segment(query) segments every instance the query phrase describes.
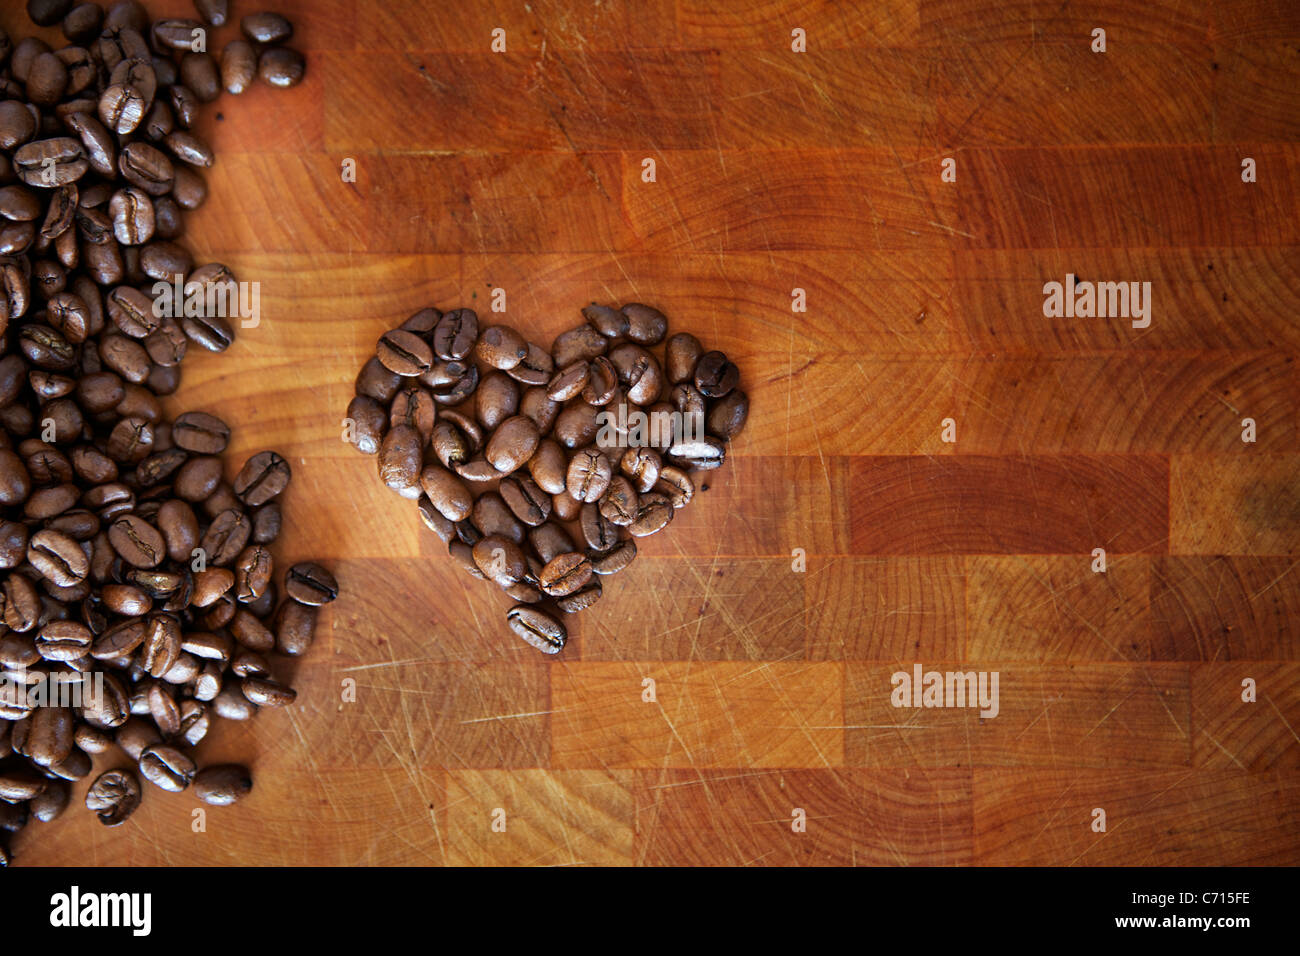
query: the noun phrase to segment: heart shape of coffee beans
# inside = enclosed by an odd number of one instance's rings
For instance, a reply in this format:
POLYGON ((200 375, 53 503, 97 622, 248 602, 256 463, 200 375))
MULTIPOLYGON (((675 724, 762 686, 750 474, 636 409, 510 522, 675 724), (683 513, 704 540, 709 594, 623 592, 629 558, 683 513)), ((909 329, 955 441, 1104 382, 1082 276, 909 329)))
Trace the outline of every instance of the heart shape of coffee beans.
POLYGON ((635 302, 618 309, 594 303, 581 311, 586 322, 558 335, 548 352, 505 324, 481 328, 475 311, 423 309, 378 339, 376 353, 360 371, 345 422, 345 437, 362 453, 377 456, 379 477, 400 496, 417 501, 421 518, 448 546, 450 555, 473 576, 497 584, 515 603, 506 614, 512 632, 544 653, 557 654, 567 642, 565 616, 593 606, 602 594, 601 579, 627 568, 637 554, 636 540, 662 531, 695 494, 695 474, 722 466, 729 441, 741 432, 748 416, 748 397, 739 387, 739 370, 721 351, 705 351, 696 337, 684 331, 668 337, 668 321, 660 310, 635 302))

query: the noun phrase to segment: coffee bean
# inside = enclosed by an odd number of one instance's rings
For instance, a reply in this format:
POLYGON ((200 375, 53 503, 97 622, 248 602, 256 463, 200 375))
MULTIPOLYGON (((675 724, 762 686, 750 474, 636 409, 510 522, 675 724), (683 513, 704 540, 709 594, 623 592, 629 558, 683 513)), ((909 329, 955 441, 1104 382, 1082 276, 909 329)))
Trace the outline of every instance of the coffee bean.
POLYGON ((76 140, 64 136, 28 143, 14 152, 13 161, 14 170, 27 185, 45 189, 55 189, 77 181, 89 170, 89 163, 82 145, 76 140))
POLYGON ((609 460, 598 448, 588 447, 577 452, 570 461, 566 479, 566 486, 570 496, 580 502, 594 502, 600 499, 608 487, 612 476, 612 470, 609 460))
POLYGON ((283 43, 292 37, 293 31, 292 24, 280 14, 266 12, 243 16, 240 22, 241 30, 250 41, 261 44, 272 44, 283 43))
POLYGON ((585 586, 593 574, 590 560, 581 552, 570 552, 557 556, 547 563, 538 576, 538 586, 547 594, 553 597, 561 597, 571 594, 585 586))
POLYGON ((557 619, 537 608, 521 604, 513 607, 508 611, 507 618, 508 625, 514 633, 531 645, 544 653, 554 654, 562 650, 567 640, 567 630, 557 619))
POLYGON ((139 769, 142 777, 162 789, 172 792, 180 792, 188 788, 196 773, 197 768, 192 759, 179 749, 163 744, 154 744, 144 750, 139 760, 139 769))
POLYGON ((286 706, 294 702, 297 696, 294 690, 268 678, 247 677, 242 680, 239 686, 247 700, 258 706, 277 707, 286 706))
POLYGON ((294 565, 287 571, 285 579, 285 591, 288 596, 305 605, 319 606, 332 602, 338 596, 338 585, 333 575, 326 569, 312 562, 303 562, 294 565))
POLYGON ((673 466, 665 466, 661 471, 654 489, 666 496, 670 501, 674 509, 679 509, 690 503, 695 492, 694 483, 686 472, 673 466))
POLYGON ((291 479, 291 471, 288 462, 274 452, 266 451, 257 454, 248 460, 235 479, 233 486, 235 494, 249 507, 258 507, 282 492, 291 479))
POLYGON ((225 25, 229 17, 229 0, 194 0, 195 9, 203 19, 210 25, 219 27, 225 25))
POLYGON ((305 75, 306 63, 302 54, 292 48, 272 47, 261 52, 258 65, 258 75, 266 84, 279 88, 288 88, 299 84, 305 75))
POLYGON ((616 573, 627 567, 635 558, 637 551, 635 540, 630 538, 620 542, 616 547, 603 553, 594 551, 589 557, 593 573, 602 576, 616 573))
POLYGON ((448 361, 465 359, 471 354, 478 339, 479 329, 476 312, 468 309, 456 309, 444 314, 434 328, 432 345, 439 358, 448 361))
POLYGON ((620 527, 630 525, 636 520, 638 513, 638 495, 631 483, 625 477, 617 476, 610 480, 607 490, 599 501, 599 511, 610 523, 620 527))
POLYGON ((87 809, 95 811, 101 823, 107 826, 114 827, 123 824, 139 806, 142 796, 139 780, 132 772, 125 770, 110 770, 100 775, 87 791, 85 802, 87 809))
POLYGON ((215 806, 226 806, 236 803, 251 792, 253 785, 252 776, 245 766, 234 764, 206 766, 195 775, 193 782, 194 793, 205 803, 215 806))
POLYGON ((523 466, 534 455, 540 440, 540 431, 532 420, 522 415, 517 415, 503 421, 493 433, 486 446, 485 455, 488 462, 500 473, 507 474, 523 466))
POLYGON ((400 330, 392 330, 380 338, 377 348, 377 357, 384 367, 401 377, 413 377, 418 376, 429 370, 433 360, 432 350, 423 340, 413 333, 400 330))
POLYGON ((307 605, 291 599, 287 601, 281 606, 276 619, 276 645, 279 652, 291 657, 301 656, 307 652, 314 640, 317 611, 316 607, 307 605))
POLYGON ((234 95, 242 94, 251 86, 257 74, 258 60, 255 48, 248 41, 238 39, 230 41, 223 51, 220 62, 221 81, 226 91, 234 95))
POLYGON ((639 500, 636 519, 629 527, 629 532, 635 537, 645 537, 656 533, 664 528, 672 519, 674 512, 672 504, 666 496, 652 492, 641 496, 639 500))
POLYGON ((135 515, 125 515, 116 519, 109 528, 109 538, 115 551, 131 566, 141 568, 154 568, 165 558, 165 543, 161 534, 150 523, 135 515))
POLYGON ((707 436, 700 439, 676 441, 668 448, 667 457, 671 462, 689 471, 717 469, 725 462, 726 446, 718 440, 707 436))

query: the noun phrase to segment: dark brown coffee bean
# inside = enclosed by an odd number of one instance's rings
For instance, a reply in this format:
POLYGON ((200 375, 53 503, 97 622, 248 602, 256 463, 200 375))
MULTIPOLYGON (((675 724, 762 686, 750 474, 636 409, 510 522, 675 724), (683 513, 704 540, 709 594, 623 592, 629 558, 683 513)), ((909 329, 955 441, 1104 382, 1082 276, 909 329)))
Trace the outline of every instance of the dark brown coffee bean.
POLYGON ((305 74, 306 63, 302 54, 295 49, 280 47, 271 47, 262 51, 258 64, 258 75, 266 84, 279 88, 288 88, 299 84, 305 74))
POLYGON ((477 355, 480 360, 491 367, 502 370, 509 370, 521 363, 528 355, 528 343, 513 329, 508 326, 496 325, 483 330, 478 338, 477 355))
POLYGON ((124 515, 116 519, 109 528, 109 538, 114 548, 124 561, 136 568, 154 568, 166 557, 166 547, 164 539, 157 529, 141 518, 134 515, 124 515))
POLYGON ((656 533, 667 525, 672 519, 674 512, 672 504, 666 496, 653 492, 640 496, 636 520, 627 530, 635 537, 645 537, 656 533))
POLYGON ((223 26, 229 20, 229 0, 195 0, 194 4, 197 11, 204 21, 213 26, 223 26))
POLYGON ((43 530, 32 535, 28 547, 28 560, 45 578, 60 586, 69 587, 77 584, 84 580, 89 572, 89 558, 79 543, 68 535, 52 530, 43 530))
POLYGON ((268 678, 247 677, 242 680, 239 686, 244 696, 252 703, 258 706, 276 707, 285 706, 294 702, 297 696, 294 690, 268 678))
POLYGON ((567 640, 567 631, 557 619, 537 608, 526 605, 516 605, 507 612, 507 622, 512 631, 523 640, 544 653, 554 654, 562 650, 567 640))
POLYGON ((405 497, 418 498, 421 465, 423 458, 423 441, 418 431, 409 425, 398 425, 387 432, 380 445, 377 462, 380 478, 389 488, 405 497))
POLYGON ((293 25, 284 17, 276 13, 264 12, 247 15, 241 18, 240 25, 242 31, 249 40, 264 45, 283 43, 293 36, 293 25))
POLYGON ((528 571, 527 559, 519 544, 507 538, 496 535, 490 535, 483 538, 473 546, 472 553, 474 562, 482 574, 502 587, 508 587, 523 580, 528 571))
POLYGON ((513 475, 502 479, 499 489, 501 497, 514 515, 523 523, 530 526, 537 526, 546 521, 551 511, 551 495, 545 491, 531 478, 514 476, 513 475))
POLYGON ((380 338, 377 348, 377 357, 384 367, 396 374, 405 377, 416 377, 429 370, 433 361, 432 351, 425 341, 413 333, 398 329, 390 331, 380 338))
POLYGON ((503 421, 493 433, 486 446, 485 455, 488 462, 500 473, 507 474, 523 466, 534 455, 540 440, 540 433, 535 423, 527 416, 517 415, 503 421))
POLYGON ((596 504, 588 503, 581 506, 580 517, 583 536, 589 548, 598 553, 608 552, 618 544, 618 528, 606 519, 596 504))
POLYGON ((679 332, 670 337, 666 345, 666 370, 669 382, 673 385, 692 380, 696 366, 704 352, 702 345, 694 335, 684 332, 679 332))
POLYGON ((604 553, 594 552, 589 556, 594 574, 603 576, 615 573, 624 569, 633 561, 637 553, 637 548, 634 539, 629 538, 620 542, 615 548, 604 553))
POLYGON ((128 770, 110 770, 100 775, 87 791, 85 802, 87 809, 95 811, 101 823, 107 826, 114 827, 123 824, 139 806, 142 795, 139 779, 128 770))
POLYGON ((190 756, 175 748, 164 744, 155 744, 143 750, 139 762, 139 768, 142 777, 164 790, 171 792, 181 792, 188 788, 198 770, 190 756))
POLYGON ((667 319, 659 310, 637 303, 630 303, 623 306, 622 311, 629 321, 627 337, 634 342, 644 345, 655 345, 664 340, 667 329, 667 319))
POLYGON ((260 546, 254 545, 245 548, 239 555, 235 563, 235 581, 234 596, 240 603, 249 603, 256 600, 266 591, 272 576, 273 564, 270 552, 260 546))
POLYGON ((368 360, 359 373, 354 387, 357 394, 366 396, 386 406, 396 393, 402 382, 402 377, 386 369, 378 358, 374 357, 368 360))
POLYGON ((276 649, 282 654, 292 657, 305 655, 314 641, 317 612, 316 607, 303 604, 291 599, 282 604, 276 616, 275 626, 276 638, 276 649))
POLYGON ((233 487, 235 493, 248 507, 256 507, 262 505, 282 492, 292 478, 289 463, 274 452, 266 451, 258 454, 249 459, 234 480, 233 487))
POLYGON ((585 586, 593 574, 590 560, 581 552, 570 552, 557 556, 547 563, 538 576, 538 586, 547 594, 553 597, 561 597, 571 594, 585 586))
POLYGON ((255 48, 248 41, 237 39, 228 43, 221 55, 220 66, 221 81, 226 91, 234 95, 242 94, 251 86, 257 75, 258 57, 255 48))
POLYGON ((457 309, 444 314, 438 322, 434 330, 432 344, 437 356, 445 361, 462 360, 467 358, 473 350, 478 338, 479 328, 476 312, 468 309, 457 309))
POLYGON ((620 475, 612 478, 606 491, 599 501, 599 508, 603 516, 612 524, 619 526, 629 526, 637 519, 638 499, 637 493, 629 481, 620 475))
POLYGON ((326 569, 312 562, 302 562, 292 566, 287 572, 285 578, 285 592, 288 596, 305 605, 317 606, 327 604, 335 600, 338 594, 338 585, 333 575, 326 569))
POLYGON ((611 341, 590 325, 584 324, 559 335, 555 340, 550 351, 557 368, 565 368, 576 362, 586 362, 606 353, 611 341))
POLYGON ((28 143, 20 147, 13 155, 13 167, 15 172, 27 185, 42 189, 56 189, 77 181, 89 170, 89 163, 84 149, 79 141, 64 136, 28 143))
POLYGON ((225 451, 230 437, 230 429, 223 421, 215 416, 201 412, 188 412, 177 417, 173 423, 172 432, 173 440, 179 448, 201 455, 218 455, 225 451))
POLYGON ((194 793, 205 803, 216 806, 226 806, 236 803, 251 792, 253 785, 252 776, 245 766, 234 764, 209 766, 199 771, 194 778, 193 783, 194 793))
POLYGON ((692 500, 695 490, 694 483, 686 472, 674 466, 665 466, 661 471, 654 489, 669 499, 675 510, 684 507, 692 500))
POLYGON ((600 578, 593 576, 584 587, 570 594, 556 598, 555 602, 556 608, 566 614, 571 614, 579 612, 592 606, 601 598, 602 588, 600 578))
POLYGON ((593 302, 590 306, 583 308, 582 313, 590 325, 604 337, 615 340, 624 338, 628 335, 629 323, 628 317, 622 312, 607 306, 599 305, 593 302))
POLYGON ((607 489, 611 480, 612 470, 609 460, 598 448, 589 447, 576 452, 570 462, 566 479, 566 485, 569 495, 579 502, 594 502, 600 499, 607 489))

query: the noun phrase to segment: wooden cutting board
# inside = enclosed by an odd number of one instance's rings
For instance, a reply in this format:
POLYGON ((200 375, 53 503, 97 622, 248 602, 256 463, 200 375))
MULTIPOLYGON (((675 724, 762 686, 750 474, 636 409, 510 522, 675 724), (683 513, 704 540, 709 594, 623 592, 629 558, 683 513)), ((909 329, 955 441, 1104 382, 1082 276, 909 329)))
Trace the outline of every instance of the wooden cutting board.
MULTIPOLYGON (((222 725, 200 749, 201 761, 249 760, 258 781, 248 802, 195 819, 196 799, 153 790, 127 826, 106 831, 80 806, 17 841, 22 862, 41 864, 1293 864, 1300 860, 1300 447, 1297 432, 1300 266, 1300 8, 1286 0, 1108 2, 896 0, 869 3, 683 0, 453 3, 282 0, 310 62, 306 82, 289 93, 261 88, 208 108, 200 131, 218 150, 207 205, 189 219, 189 246, 261 286, 262 321, 223 356, 194 355, 169 410, 211 409, 235 427, 234 457, 274 447, 293 463, 279 565, 314 557, 334 568, 344 590, 295 675, 299 704, 244 726, 222 725), (725 467, 582 618, 562 656, 546 660, 505 632, 503 599, 451 567, 442 547, 340 436, 354 376, 383 331, 422 306, 489 308, 493 289, 506 290, 505 320, 545 345, 591 302, 647 301, 739 363, 754 410, 725 467), (998 672, 1000 713, 891 706, 892 674, 922 670, 998 672), (1150 283, 1150 319, 1045 316, 1043 285, 1065 279, 1150 283)), ((189 3, 167 0, 150 9, 184 16, 189 3)))

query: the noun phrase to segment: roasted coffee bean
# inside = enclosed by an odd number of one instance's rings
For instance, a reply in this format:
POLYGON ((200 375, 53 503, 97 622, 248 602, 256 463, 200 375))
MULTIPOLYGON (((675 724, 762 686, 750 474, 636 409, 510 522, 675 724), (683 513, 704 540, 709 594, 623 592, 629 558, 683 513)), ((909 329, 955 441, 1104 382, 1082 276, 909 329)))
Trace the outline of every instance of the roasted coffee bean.
POLYGON ((109 527, 109 538, 115 551, 131 566, 141 568, 154 568, 165 558, 166 550, 165 541, 157 529, 141 518, 135 515, 124 515, 116 519, 109 527))
POLYGON ((472 549, 473 561, 483 575, 503 587, 508 587, 523 580, 528 571, 527 558, 517 542, 498 535, 490 535, 481 539, 472 549))
POLYGON ((333 575, 326 569, 312 562, 304 562, 293 565, 285 574, 285 593, 292 599, 306 605, 317 606, 331 603, 338 596, 338 585, 333 575))
POLYGON ((405 497, 418 498, 419 488, 417 484, 421 479, 421 469, 423 441, 418 431, 409 425, 398 425, 387 432, 380 445, 377 464, 381 480, 391 489, 405 497))
POLYGON ((656 533, 667 525, 672 519, 674 511, 672 504, 666 496, 655 492, 651 492, 639 498, 636 520, 629 527, 629 532, 636 537, 645 537, 656 533))
POLYGON ((226 91, 234 95, 242 94, 251 86, 257 75, 258 59, 256 50, 248 41, 236 39, 227 44, 221 55, 220 66, 221 81, 226 91))
POLYGON ((691 471, 717 469, 725 462, 726 446, 719 440, 707 436, 701 439, 677 441, 668 449, 667 456, 670 461, 682 468, 691 471))
POLYGON ((241 17, 240 26, 242 31, 249 40, 264 45, 283 43, 292 37, 293 27, 287 19, 278 14, 264 12, 241 17))
POLYGON ((629 326, 626 336, 634 342, 644 345, 655 345, 664 340, 667 329, 667 319, 659 310, 637 303, 630 303, 622 306, 622 311, 629 321, 629 326))
POLYGON ((609 340, 592 326, 585 324, 560 334, 555 340, 551 349, 551 355, 557 368, 565 368, 576 362, 586 362, 604 354, 609 346, 609 340))
POLYGON ((197 12, 207 23, 213 26, 223 26, 229 19, 229 0, 195 0, 194 4, 197 12))
POLYGON ((111 770, 100 775, 87 791, 85 802, 87 809, 95 811, 101 823, 107 826, 114 827, 123 824, 139 806, 142 796, 139 779, 129 770, 111 770))
POLYGON ((593 572, 590 560, 581 552, 570 552, 557 556, 547 563, 538 575, 538 585, 548 596, 561 597, 571 594, 585 586, 590 579, 593 572))
POLYGON ((508 418, 517 415, 520 395, 517 383, 504 373, 495 370, 481 378, 475 397, 476 414, 479 422, 485 430, 491 431, 508 418))
POLYGON ((566 479, 566 485, 569 495, 579 502, 595 502, 601 498, 609 486, 612 474, 612 470, 609 460, 598 448, 589 447, 576 452, 570 462, 566 479))
POLYGON ((514 515, 523 523, 530 526, 537 526, 546 521, 551 511, 551 497, 533 479, 511 475, 502 479, 499 488, 501 497, 514 515))
POLYGON ((356 395, 348 406, 345 422, 350 426, 345 432, 345 439, 365 455, 378 454, 380 446, 388 427, 389 417, 382 405, 373 399, 363 395, 356 395))
POLYGON ((13 154, 13 166, 16 173, 27 185, 43 189, 56 189, 77 181, 89 170, 89 163, 82 145, 76 140, 64 136, 28 143, 20 148, 13 154))
POLYGON ((239 685, 244 696, 252 703, 258 706, 278 707, 290 704, 296 699, 296 691, 268 678, 245 677, 239 685))
POLYGON ((465 359, 471 354, 478 339, 479 331, 477 316, 474 311, 467 309, 456 309, 444 314, 435 326, 432 343, 437 356, 444 361, 457 361, 465 359))
POLYGON ((511 608, 507 615, 507 622, 513 632, 528 643, 544 653, 554 654, 562 650, 567 640, 567 632, 563 624, 552 616, 537 608, 521 604, 511 608))
POLYGON ((527 416, 517 415, 503 421, 493 433, 485 448, 485 458, 500 473, 507 474, 523 466, 534 455, 540 440, 540 432, 535 423, 527 416))
POLYGON ((628 480, 620 475, 612 478, 605 493, 599 500, 599 508, 602 515, 612 524, 619 526, 628 526, 636 520, 638 511, 638 497, 636 491, 628 480))
POLYGON ((249 459, 234 480, 233 486, 235 494, 249 507, 256 507, 264 504, 282 492, 292 478, 289 463, 274 452, 266 451, 258 454, 249 459))
POLYGON ((478 338, 477 351, 478 358, 491 367, 502 370, 512 369, 528 356, 528 343, 513 329, 508 326, 496 325, 483 330, 478 338))
POLYGON ((690 503, 695 492, 694 483, 686 472, 673 466, 665 466, 661 471, 654 489, 666 496, 670 501, 674 509, 679 509, 690 503))
POLYGON ((631 563, 636 556, 637 550, 634 538, 622 540, 615 548, 605 552, 594 552, 589 556, 593 573, 603 576, 615 573, 624 569, 631 563))
POLYGON ((276 616, 276 649, 282 654, 292 657, 301 656, 309 650, 314 640, 317 611, 316 607, 306 605, 290 598, 282 604, 276 616))
POLYGON ((190 412, 177 416, 172 426, 172 439, 179 448, 201 455, 219 455, 226 449, 230 436, 230 429, 223 421, 215 416, 201 412, 190 412))
POLYGON ((208 766, 198 772, 193 781, 194 793, 205 803, 216 806, 226 806, 236 803, 251 792, 253 785, 252 776, 245 766, 234 764, 208 766))
POLYGON ((72 5, 72 0, 27 0, 26 9, 31 20, 39 26, 46 27, 55 25, 68 13, 72 5))
POLYGON ((426 342, 413 333, 400 330, 391 330, 380 338, 377 348, 377 357, 384 367, 401 377, 417 377, 428 371, 433 361, 432 351, 426 342))
POLYGON ((303 55, 295 49, 280 47, 271 47, 262 51, 258 64, 258 75, 266 84, 279 88, 288 88, 298 84, 305 74, 306 64, 303 55))
POLYGON ((140 776, 162 789, 171 792, 180 792, 188 788, 198 770, 192 759, 180 750, 164 744, 154 744, 144 750, 139 760, 140 776))
POLYGON ((83 581, 89 572, 89 558, 77 540, 55 530, 45 530, 35 533, 29 540, 27 555, 33 567, 54 584, 64 587, 70 587, 83 581))
POLYGON ((594 303, 582 309, 582 313, 590 325, 603 336, 609 339, 618 340, 627 336, 629 328, 629 320, 626 314, 619 310, 594 303))

